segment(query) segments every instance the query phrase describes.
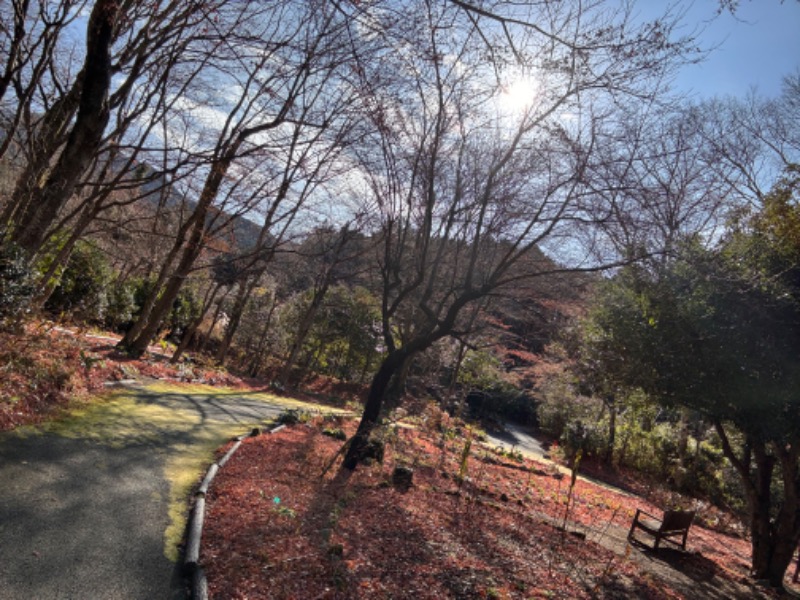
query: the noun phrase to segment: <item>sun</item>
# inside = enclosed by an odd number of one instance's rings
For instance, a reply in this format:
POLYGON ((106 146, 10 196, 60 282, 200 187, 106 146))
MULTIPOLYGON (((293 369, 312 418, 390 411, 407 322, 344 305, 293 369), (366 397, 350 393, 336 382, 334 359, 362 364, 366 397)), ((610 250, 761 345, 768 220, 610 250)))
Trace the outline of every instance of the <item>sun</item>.
POLYGON ((530 107, 537 92, 537 85, 532 79, 526 78, 518 78, 503 88, 500 98, 500 103, 503 110, 512 113, 518 113, 523 111, 530 107))

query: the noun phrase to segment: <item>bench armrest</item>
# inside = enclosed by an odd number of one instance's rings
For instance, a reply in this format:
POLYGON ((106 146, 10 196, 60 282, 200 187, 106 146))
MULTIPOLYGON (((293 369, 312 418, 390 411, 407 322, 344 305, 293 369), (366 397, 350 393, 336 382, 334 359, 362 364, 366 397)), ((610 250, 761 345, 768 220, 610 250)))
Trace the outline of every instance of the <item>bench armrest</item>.
POLYGON ((660 523, 662 522, 662 518, 657 517, 647 512, 637 508, 636 513, 636 514, 633 521, 638 522, 639 518, 640 515, 644 515, 650 518, 659 523, 660 523))

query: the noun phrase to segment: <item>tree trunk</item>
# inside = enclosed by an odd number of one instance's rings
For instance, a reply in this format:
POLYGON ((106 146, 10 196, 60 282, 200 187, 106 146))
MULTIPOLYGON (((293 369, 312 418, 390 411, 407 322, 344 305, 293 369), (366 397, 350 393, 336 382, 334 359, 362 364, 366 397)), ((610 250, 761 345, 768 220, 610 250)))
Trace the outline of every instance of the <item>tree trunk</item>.
POLYGON ((448 394, 452 397, 455 393, 464 359, 465 359, 468 348, 467 344, 465 343, 463 339, 458 339, 458 349, 455 364, 453 368, 448 389, 448 394))
MULTIPOLYGON (((191 227, 191 229, 183 249, 180 262, 162 290, 156 285, 148 299, 148 306, 153 305, 149 313, 144 311, 117 346, 133 356, 141 356, 153 340, 164 318, 169 312, 184 282, 191 271, 195 261, 202 251, 207 230, 206 217, 211 204, 217 195, 223 180, 244 139, 241 135, 229 145, 218 159, 213 162, 194 211, 182 228, 191 227)), ((183 233, 182 231, 177 242, 170 253, 177 252, 179 243, 183 233)))
POLYGON ((412 366, 412 361, 410 356, 395 373, 390 382, 384 395, 384 401, 388 403, 388 411, 399 406, 407 390, 408 375, 412 366))
POLYGON ((271 305, 260 334, 258 340, 255 350, 251 355, 250 360, 249 373, 251 377, 259 377, 263 361, 264 355, 266 354, 267 336, 270 330, 274 313, 277 307, 277 300, 273 294, 271 305))
POLYGON ((771 570, 772 552, 771 496, 771 482, 774 469, 774 459, 768 455, 763 443, 757 442, 752 444, 755 463, 755 470, 753 474, 753 485, 748 496, 751 507, 751 511, 752 569, 755 579, 767 579, 771 570))
POLYGON ((758 580, 767 580, 772 587, 782 588, 785 573, 790 564, 798 542, 798 530, 797 507, 796 494, 787 489, 796 487, 796 481, 787 481, 784 473, 784 490, 790 492, 785 497, 777 516, 771 514, 770 488, 775 460, 757 445, 754 449, 756 466, 757 494, 753 499, 757 505, 752 509, 751 528, 751 536, 753 549, 752 568, 754 578, 758 580))
POLYGON ((282 368, 278 378, 278 382, 282 387, 286 387, 290 380, 292 371, 313 324, 315 318, 320 308, 329 288, 329 282, 325 281, 324 285, 319 289, 315 289, 310 303, 300 320, 299 326, 291 346, 289 354, 282 368))
POLYGON ((231 290, 229 287, 226 292, 217 302, 216 307, 209 326, 197 350, 201 353, 205 352, 208 347, 212 335, 220 319, 223 309, 224 302, 231 290))
POLYGON ((351 441, 343 462, 343 468, 351 471, 355 469, 360 461, 363 451, 366 447, 371 433, 377 425, 386 391, 394 375, 401 370, 403 366, 412 354, 403 347, 392 352, 386 357, 373 378, 362 417, 355 435, 351 441))
POLYGON ((773 588, 782 588, 784 576, 800 539, 800 504, 798 500, 800 481, 798 477, 798 459, 800 455, 797 439, 788 444, 774 443, 773 450, 780 459, 781 477, 783 484, 784 498, 776 517, 773 513, 771 488, 776 457, 768 453, 765 442, 748 437, 744 458, 738 457, 733 450, 722 426, 717 422, 715 426, 723 445, 723 452, 739 473, 746 491, 750 512, 750 529, 752 549, 752 575, 755 579, 768 581, 773 588))
POLYGON ((108 95, 112 76, 111 49, 115 27, 119 17, 120 5, 116 0, 98 0, 91 13, 87 30, 87 53, 84 65, 84 77, 77 117, 66 144, 57 162, 42 189, 36 193, 15 221, 12 239, 32 255, 37 251, 45 240, 49 228, 63 206, 72 195, 79 181, 92 161, 101 142, 109 117, 108 95))
MULTIPOLYGON (((798 446, 796 442, 788 444, 774 442, 772 448, 775 456, 768 456, 762 448, 754 447, 754 454, 758 471, 758 480, 764 494, 769 493, 776 456, 778 457, 783 487, 783 498, 776 516, 765 509, 759 509, 758 527, 759 533, 765 538, 759 542, 757 552, 754 538, 753 566, 755 578, 767 580, 773 588, 782 588, 784 575, 791 562, 800 537, 800 522, 798 494, 798 446), (761 475, 761 463, 765 463, 765 472, 769 473, 769 481, 765 475, 761 475)), ((768 507, 772 505, 768 502, 763 502, 768 507)))
POLYGON ((38 311, 42 309, 60 282, 60 277, 56 274, 68 264, 74 248, 86 229, 100 212, 101 206, 100 201, 86 208, 81 214, 78 221, 75 225, 66 241, 56 254, 44 275, 38 283, 37 295, 33 303, 34 310, 38 311))
POLYGON ((219 365, 223 365, 225 361, 234 337, 238 329, 247 304, 259 279, 266 269, 264 268, 259 270, 241 282, 238 294, 234 302, 222 342, 218 350, 216 360, 219 365))
POLYGON ((176 364, 188 348, 195 337, 198 330, 209 310, 222 286, 219 284, 213 284, 208 290, 204 299, 200 313, 191 323, 184 333, 179 344, 170 360, 170 364, 176 364))
POLYGON ((679 464, 682 468, 686 467, 688 452, 689 428, 688 415, 687 410, 681 410, 679 437, 677 449, 679 464))
POLYGON ((19 70, 21 61, 20 58, 20 50, 24 47, 26 39, 26 19, 30 2, 29 0, 22 0, 22 2, 14 4, 13 19, 14 23, 13 32, 13 36, 10 36, 11 42, 6 52, 7 56, 5 69, 0 76, 0 102, 2 100, 15 72, 19 70))
POLYGON ((33 197, 46 180, 46 176, 52 160, 66 140, 68 133, 68 127, 79 106, 83 81, 83 72, 81 70, 69 91, 55 102, 38 123, 36 132, 31 132, 32 139, 27 155, 26 165, 17 179, 11 198, 0 217, 0 225, 9 225, 14 223, 27 208, 33 197))
POLYGON ((614 448, 616 441, 616 416, 617 418, 615 398, 614 396, 609 396, 606 400, 606 405, 609 411, 609 420, 607 445, 603 460, 606 465, 613 465, 614 448))
POLYGON ((349 224, 345 224, 339 232, 338 237, 328 259, 329 263, 322 273, 314 287, 311 301, 305 313, 301 316, 297 334, 294 339, 287 359, 282 368, 278 380, 281 386, 285 387, 289 382, 293 368, 313 324, 314 320, 333 281, 335 268, 339 264, 342 253, 350 240, 349 224))
POLYGON ((41 278, 37 285, 35 296, 31 304, 31 310, 38 313, 42 310, 60 282, 61 277, 57 273, 67 265, 80 235, 77 231, 73 231, 67 240, 58 251, 46 272, 41 278))
MULTIPOLYGON (((180 262, 175 271, 169 278, 161 293, 136 337, 128 342, 125 337, 120 343, 127 353, 135 357, 141 356, 155 337, 164 319, 169 313, 195 261, 202 251, 204 226, 200 225, 193 232, 188 241, 180 262)), ((154 295, 159 290, 153 290, 154 295)))
MULTIPOLYGON (((141 334, 143 329, 149 320, 160 293, 170 274, 173 264, 184 247, 187 237, 192 229, 196 227, 200 211, 198 206, 195 212, 180 226, 170 249, 160 267, 158 275, 136 319, 117 346, 122 349, 128 348, 141 334)), ((150 277, 151 271, 147 271, 146 278, 150 277)))

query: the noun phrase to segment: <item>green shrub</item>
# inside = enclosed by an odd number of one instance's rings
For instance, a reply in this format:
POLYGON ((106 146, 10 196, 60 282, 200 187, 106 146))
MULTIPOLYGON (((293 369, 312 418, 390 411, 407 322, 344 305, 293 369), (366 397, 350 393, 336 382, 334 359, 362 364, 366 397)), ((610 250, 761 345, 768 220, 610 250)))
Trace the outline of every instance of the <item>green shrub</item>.
POLYGON ((126 282, 112 286, 108 294, 108 304, 105 319, 106 325, 115 330, 120 331, 128 327, 131 323, 135 314, 139 308, 136 303, 135 292, 135 283, 126 282))
POLYGON ((47 301, 45 308, 54 313, 68 313, 77 319, 92 322, 103 322, 109 302, 108 295, 112 274, 107 258, 99 249, 86 242, 79 241, 75 246, 68 262, 61 274, 59 283, 47 301))
POLYGON ((179 292, 177 297, 173 303, 165 328, 169 329, 173 338, 180 338, 182 333, 199 315, 202 308, 202 302, 196 295, 193 289, 184 286, 179 292))
POLYGON ((0 246, 0 330, 14 329, 29 310, 31 301, 34 293, 33 274, 27 265, 23 251, 13 243, 0 246))
POLYGON ((585 425, 582 420, 577 419, 567 424, 560 438, 560 443, 567 461, 571 464, 578 455, 586 456, 596 454, 602 450, 604 442, 601 434, 597 430, 590 426, 585 425))
MULTIPOLYGON (((162 331, 166 330, 170 332, 170 338, 179 338, 182 333, 200 313, 202 306, 202 302, 197 296, 194 290, 189 287, 182 287, 174 301, 170 312, 161 326, 162 331)), ((134 317, 140 313, 143 306, 154 291, 155 281, 151 278, 136 278, 129 283, 130 293, 133 298, 133 307, 132 312, 134 317)))
POLYGON ((577 394, 567 376, 552 377, 542 384, 540 390, 541 394, 540 401, 537 407, 537 417, 540 428, 554 439, 561 439, 570 423, 578 420, 588 422, 595 420, 599 407, 597 402, 589 398, 577 394))
MULTIPOLYGON (((304 341, 300 357, 296 364, 305 364, 310 370, 346 381, 359 381, 368 377, 379 362, 378 347, 380 336, 375 324, 380 321, 380 304, 376 297, 365 288, 337 285, 330 288, 315 315, 310 329, 304 341)), ((298 294, 283 305, 278 314, 279 338, 287 347, 294 340, 295 334, 312 300, 313 293, 309 290, 298 294)))
POLYGON ((462 388, 469 391, 466 396, 466 401, 472 414, 479 418, 494 418, 502 421, 507 420, 532 424, 537 422, 536 406, 534 400, 528 393, 509 382, 501 361, 491 353, 483 351, 468 351, 458 375, 458 381, 462 388))

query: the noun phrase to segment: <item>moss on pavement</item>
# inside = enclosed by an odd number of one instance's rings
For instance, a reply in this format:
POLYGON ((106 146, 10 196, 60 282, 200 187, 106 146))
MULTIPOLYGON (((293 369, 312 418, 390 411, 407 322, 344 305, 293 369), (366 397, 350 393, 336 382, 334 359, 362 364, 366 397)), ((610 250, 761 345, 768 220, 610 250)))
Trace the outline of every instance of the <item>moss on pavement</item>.
POLYGON ((81 439, 118 449, 136 445, 152 446, 154 452, 164 457, 164 477, 169 483, 169 524, 164 534, 164 554, 172 561, 178 560, 178 547, 185 530, 189 495, 209 464, 213 461, 214 451, 227 440, 265 423, 265 418, 257 418, 258 406, 263 403, 265 412, 291 408, 319 412, 343 412, 326 406, 308 403, 263 392, 253 392, 200 385, 167 384, 158 382, 114 391, 73 406, 59 418, 36 426, 17 429, 17 434, 23 436, 36 435, 46 432, 73 439, 81 439), (236 404, 245 400, 248 408, 241 416, 236 413, 236 404))

